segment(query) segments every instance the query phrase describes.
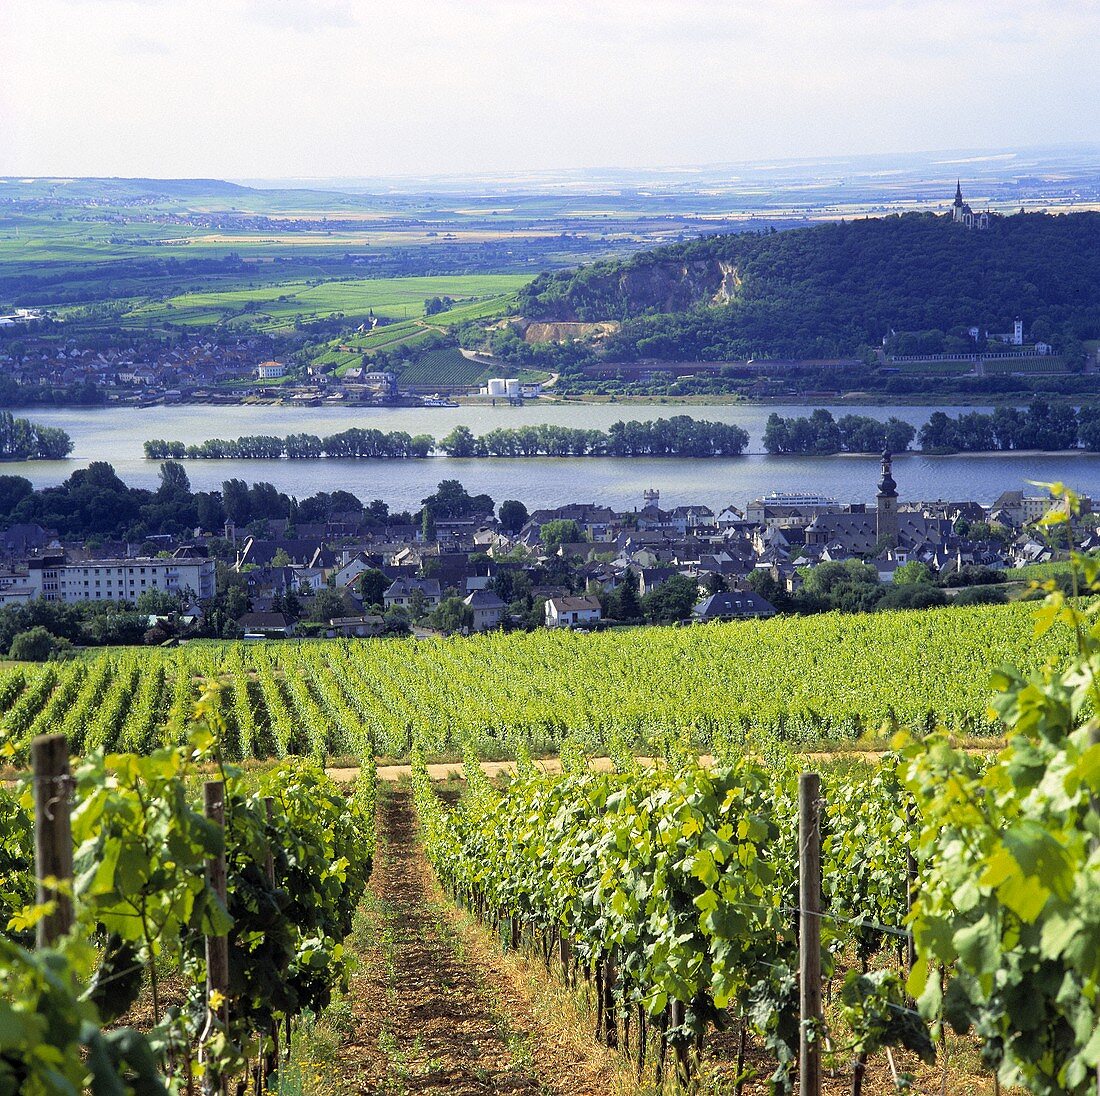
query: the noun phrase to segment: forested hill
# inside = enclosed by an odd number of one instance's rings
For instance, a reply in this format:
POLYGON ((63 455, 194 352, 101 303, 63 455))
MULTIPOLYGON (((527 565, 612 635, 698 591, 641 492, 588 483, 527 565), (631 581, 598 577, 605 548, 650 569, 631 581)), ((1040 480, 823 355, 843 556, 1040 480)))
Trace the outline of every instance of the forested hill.
POLYGON ((582 321, 621 320, 624 329, 605 344, 611 358, 831 357, 878 345, 887 332, 945 331, 975 325, 991 331, 1007 331, 1016 316, 1054 343, 1100 336, 1100 213, 1050 215, 1038 213, 996 218, 988 231, 969 231, 941 216, 922 213, 827 224, 781 232, 714 236, 576 270, 541 275, 519 294, 519 313, 529 320, 582 321))
POLYGON ((57 199, 77 204, 85 201, 117 203, 235 197, 252 194, 252 188, 218 179, 85 178, 67 178, 51 177, 21 178, 0 176, 0 199, 14 202, 57 199))

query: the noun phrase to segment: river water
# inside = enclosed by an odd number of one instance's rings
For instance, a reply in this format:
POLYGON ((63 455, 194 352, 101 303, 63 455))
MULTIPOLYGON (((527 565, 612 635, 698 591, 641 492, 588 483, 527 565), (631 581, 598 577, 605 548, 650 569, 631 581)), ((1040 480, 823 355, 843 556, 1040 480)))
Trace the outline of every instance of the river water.
MULTIPOLYGON (((143 459, 143 442, 154 437, 193 443, 214 437, 305 432, 322 436, 355 426, 443 436, 460 423, 480 434, 493 428, 543 423, 605 430, 618 419, 647 420, 679 414, 740 425, 750 433, 750 452, 743 457, 716 459, 642 458, 485 458, 475 459, 262 461, 258 460, 200 460, 184 462, 194 490, 216 489, 227 478, 272 482, 282 491, 301 498, 322 490, 344 489, 367 501, 381 497, 395 510, 416 508, 442 478, 458 479, 472 493, 487 493, 498 501, 515 497, 533 508, 587 500, 625 510, 640 505, 645 488, 659 488, 662 507, 703 502, 716 510, 729 503, 740 506, 768 491, 810 491, 846 501, 872 501, 878 477, 877 457, 844 455, 823 458, 767 456, 762 450, 762 436, 768 414, 807 415, 806 406, 542 404, 410 409, 195 406, 17 411, 37 422, 64 428, 74 440, 74 452, 67 461, 10 462, 0 472, 25 476, 38 487, 55 485, 92 460, 109 461, 129 486, 156 487, 159 463, 143 459)), ((992 501, 1005 489, 1027 489, 1028 481, 1060 481, 1100 498, 1100 454, 899 455, 893 469, 902 498, 992 501)), ((919 428, 936 409, 957 414, 958 407, 899 406, 830 408, 835 415, 864 414, 884 420, 893 414, 919 428)))

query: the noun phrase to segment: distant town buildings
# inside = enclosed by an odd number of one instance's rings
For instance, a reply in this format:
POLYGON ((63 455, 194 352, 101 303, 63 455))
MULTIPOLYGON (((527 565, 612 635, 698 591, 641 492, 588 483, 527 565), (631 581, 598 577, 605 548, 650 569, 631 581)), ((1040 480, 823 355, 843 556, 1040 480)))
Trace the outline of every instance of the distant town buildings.
MULTIPOLYGON (((151 531, 142 544, 62 541, 55 530, 21 523, 0 531, 0 608, 34 601, 135 603, 153 591, 180 596, 173 626, 214 614, 217 588, 238 592, 232 620, 218 622, 218 633, 274 638, 292 635, 327 635, 368 638, 402 630, 439 628, 471 633, 511 627, 592 630, 647 619, 699 623, 765 617, 781 611, 817 611, 823 605, 812 574, 820 565, 862 563, 852 571, 884 597, 899 568, 918 562, 940 579, 937 595, 942 603, 968 584, 997 583, 994 571, 1067 557, 1035 525, 1053 506, 1046 495, 1006 491, 990 507, 969 499, 906 501, 893 474, 893 455, 883 452, 874 505, 840 502, 808 491, 766 494, 741 509, 688 503, 662 510, 659 489, 647 488, 637 506, 620 511, 584 501, 532 512, 520 530, 504 528, 490 509, 438 520, 434 538, 404 514, 385 524, 356 509, 313 522, 268 518, 244 532, 231 523, 188 532, 188 538, 151 531), (546 525, 576 522, 567 542, 544 534, 546 525)), ((1073 540, 1082 550, 1100 549, 1100 537, 1085 522, 1073 540)), ((1080 510, 1091 513, 1092 501, 1083 496, 1080 510)))

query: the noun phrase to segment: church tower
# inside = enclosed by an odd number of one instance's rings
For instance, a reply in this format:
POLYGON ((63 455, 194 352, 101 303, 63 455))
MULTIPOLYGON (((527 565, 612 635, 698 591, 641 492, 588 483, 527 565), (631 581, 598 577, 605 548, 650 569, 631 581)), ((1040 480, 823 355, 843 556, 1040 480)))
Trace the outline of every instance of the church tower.
POLYGON ((957 187, 952 212, 952 220, 956 223, 964 221, 965 211, 963 198, 961 188, 961 177, 957 181, 957 187))
POLYGON ((882 473, 877 493, 876 532, 878 539, 896 547, 898 540, 898 495, 896 483, 892 476, 892 456, 888 450, 884 450, 882 457, 882 473))

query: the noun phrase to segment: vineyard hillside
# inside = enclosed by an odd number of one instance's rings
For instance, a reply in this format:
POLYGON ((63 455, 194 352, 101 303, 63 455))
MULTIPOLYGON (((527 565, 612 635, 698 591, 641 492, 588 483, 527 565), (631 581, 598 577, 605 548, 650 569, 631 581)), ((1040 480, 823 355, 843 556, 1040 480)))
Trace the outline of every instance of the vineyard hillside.
POLYGON ((412 747, 442 753, 471 742, 492 753, 513 754, 518 748, 552 751, 569 739, 591 750, 614 748, 658 750, 669 737, 711 750, 764 733, 795 744, 850 740, 891 727, 925 729, 939 722, 962 734, 994 733, 987 709, 992 669, 1006 663, 1031 671, 1069 651, 1069 635, 1055 631, 1033 639, 1033 605, 1021 604, 858 615, 841 614, 682 628, 629 629, 589 635, 555 632, 409 641, 350 640, 188 644, 174 651, 107 651, 44 666, 16 665, 0 675, 0 733, 20 751, 45 729, 63 731, 77 753, 100 747, 141 751, 180 740, 203 679, 223 681, 219 702, 228 728, 228 751, 235 757, 407 755, 412 747))

